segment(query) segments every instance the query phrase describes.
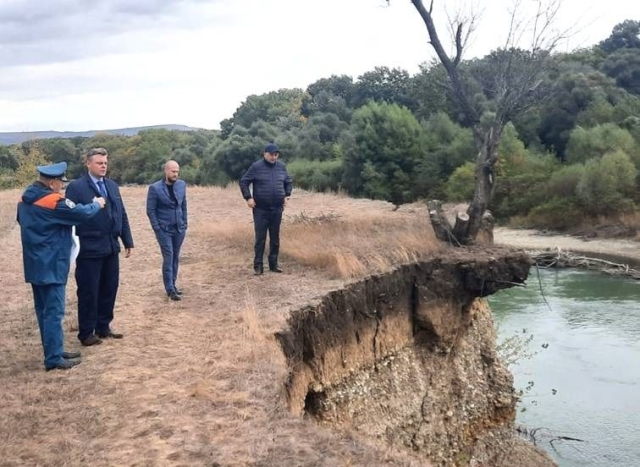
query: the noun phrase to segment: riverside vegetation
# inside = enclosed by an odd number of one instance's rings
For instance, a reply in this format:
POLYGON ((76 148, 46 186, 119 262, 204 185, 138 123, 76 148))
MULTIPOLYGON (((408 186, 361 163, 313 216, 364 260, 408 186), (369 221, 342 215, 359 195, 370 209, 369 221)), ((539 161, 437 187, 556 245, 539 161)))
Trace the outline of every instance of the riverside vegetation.
MULTIPOLYGON (((440 91, 446 73, 439 64, 424 64, 414 76, 404 70, 378 67, 357 77, 337 76, 322 78, 303 89, 285 89, 247 97, 230 118, 221 121, 221 131, 202 130, 191 132, 148 130, 131 137, 101 134, 88 138, 30 140, 14 146, 0 146, 0 186, 7 188, 28 183, 38 162, 68 161, 70 178, 83 172, 82 155, 89 147, 104 146, 110 153, 110 175, 121 184, 146 184, 156 179, 162 163, 171 157, 181 165, 181 175, 189 184, 223 185, 236 180, 258 156, 266 140, 277 141, 297 187, 318 191, 343 191, 352 196, 385 200, 397 205, 421 199, 438 199, 451 202, 470 200, 474 186, 474 136, 469 124, 461 117, 451 96, 440 91)), ((638 223, 626 224, 640 199, 640 85, 638 69, 640 21, 629 20, 615 26, 610 35, 591 48, 554 55, 536 90, 547 96, 525 114, 512 119, 503 130, 498 150, 500 156, 495 168, 496 184, 490 209, 500 223, 510 222, 513 226, 565 230, 591 230, 591 234, 606 234, 606 229, 592 229, 601 224, 622 224, 628 235, 634 236, 638 223)), ((475 92, 474 97, 489 118, 495 97, 489 79, 493 65, 502 52, 497 50, 482 58, 462 62, 459 71, 475 92)))

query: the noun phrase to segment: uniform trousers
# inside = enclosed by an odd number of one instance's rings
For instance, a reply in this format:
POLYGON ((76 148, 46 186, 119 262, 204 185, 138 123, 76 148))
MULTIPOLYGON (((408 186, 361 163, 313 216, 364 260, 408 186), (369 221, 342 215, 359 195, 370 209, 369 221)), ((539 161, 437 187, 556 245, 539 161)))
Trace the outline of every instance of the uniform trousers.
POLYGON ((44 354, 44 364, 47 369, 57 366, 63 359, 62 355, 64 348, 64 337, 62 323, 65 311, 65 284, 37 285, 32 284, 32 288, 36 315, 39 327, 44 354))

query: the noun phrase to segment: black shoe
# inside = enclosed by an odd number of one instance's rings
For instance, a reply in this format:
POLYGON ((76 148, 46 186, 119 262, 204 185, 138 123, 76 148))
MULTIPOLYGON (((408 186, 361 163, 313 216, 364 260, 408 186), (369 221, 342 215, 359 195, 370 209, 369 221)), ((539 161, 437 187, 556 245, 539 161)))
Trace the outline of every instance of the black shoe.
POLYGON ((105 333, 97 333, 98 337, 103 339, 110 338, 117 339, 121 339, 125 336, 121 333, 118 333, 111 330, 110 330, 105 333))
POLYGON ((77 359, 81 357, 81 353, 79 352, 66 352, 66 351, 62 353, 63 360, 64 359, 77 359))
POLYGON ((283 270, 277 266, 274 266, 269 268, 271 272, 279 273, 283 273, 283 270))
POLYGON ((48 371, 54 370, 56 369, 63 370, 67 370, 81 363, 81 359, 65 359, 63 358, 59 363, 52 367, 45 368, 47 372, 48 371))
POLYGON ((183 293, 183 291, 177 287, 174 286, 174 290, 176 294, 181 296, 183 293))
POLYGON ((91 335, 85 339, 81 340, 81 344, 84 346, 92 346, 101 344, 103 341, 100 339, 94 334, 91 335))
POLYGON ((169 294, 168 292, 168 296, 171 300, 175 301, 179 301, 183 298, 176 292, 170 292, 169 294))
POLYGON ((263 268, 261 267, 254 267, 254 275, 262 275, 263 273, 263 268))

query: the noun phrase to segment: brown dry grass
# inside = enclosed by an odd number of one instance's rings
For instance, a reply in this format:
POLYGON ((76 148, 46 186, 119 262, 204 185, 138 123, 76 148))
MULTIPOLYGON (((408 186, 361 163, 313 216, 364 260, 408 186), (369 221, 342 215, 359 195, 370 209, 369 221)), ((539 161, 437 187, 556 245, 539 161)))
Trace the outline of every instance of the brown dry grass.
MULTIPOLYGON (((132 258, 121 260, 121 283, 115 314, 114 328, 125 333, 123 341, 107 341, 99 346, 82 349, 84 362, 69 372, 43 372, 40 345, 29 286, 23 282, 19 230, 15 222, 15 206, 19 191, 0 192, 0 235, 5 255, 0 274, 3 296, 0 309, 0 466, 307 466, 424 465, 376 440, 363 439, 350 432, 337 433, 308 420, 292 416, 285 406, 282 390, 287 372, 286 364, 272 333, 283 327, 291 310, 299 308, 350 279, 389 268, 393 264, 430 254, 437 248, 420 205, 406 206, 394 212, 388 203, 296 191, 286 211, 282 235, 282 262, 285 274, 251 275, 253 229, 250 215, 235 185, 226 189, 193 187, 189 189, 190 227, 184 247, 179 283, 186 292, 182 302, 169 302, 162 289, 159 251, 144 212, 145 187, 131 187, 122 189, 136 244, 132 258)), ((66 348, 76 350, 75 286, 72 278, 67 286, 66 348)))

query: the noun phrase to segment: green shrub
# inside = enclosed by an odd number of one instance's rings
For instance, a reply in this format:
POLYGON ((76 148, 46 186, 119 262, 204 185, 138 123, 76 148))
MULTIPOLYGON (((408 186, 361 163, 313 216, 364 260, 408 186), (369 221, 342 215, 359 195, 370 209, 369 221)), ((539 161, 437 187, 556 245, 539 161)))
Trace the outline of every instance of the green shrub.
POLYGON ((585 219, 585 213, 577 203, 575 198, 554 198, 533 208, 525 220, 526 226, 532 228, 548 228, 560 230, 565 230, 580 224, 585 219))
POLYGON ((446 184, 445 189, 447 200, 452 202, 467 201, 471 200, 473 196, 475 187, 475 167, 472 162, 468 162, 457 168, 449 178, 446 184))
POLYGON ((338 191, 342 177, 343 167, 342 160, 338 159, 324 161, 314 160, 297 159, 287 164, 287 169, 293 180, 296 187, 308 190, 324 191, 329 190, 334 191, 338 191))

